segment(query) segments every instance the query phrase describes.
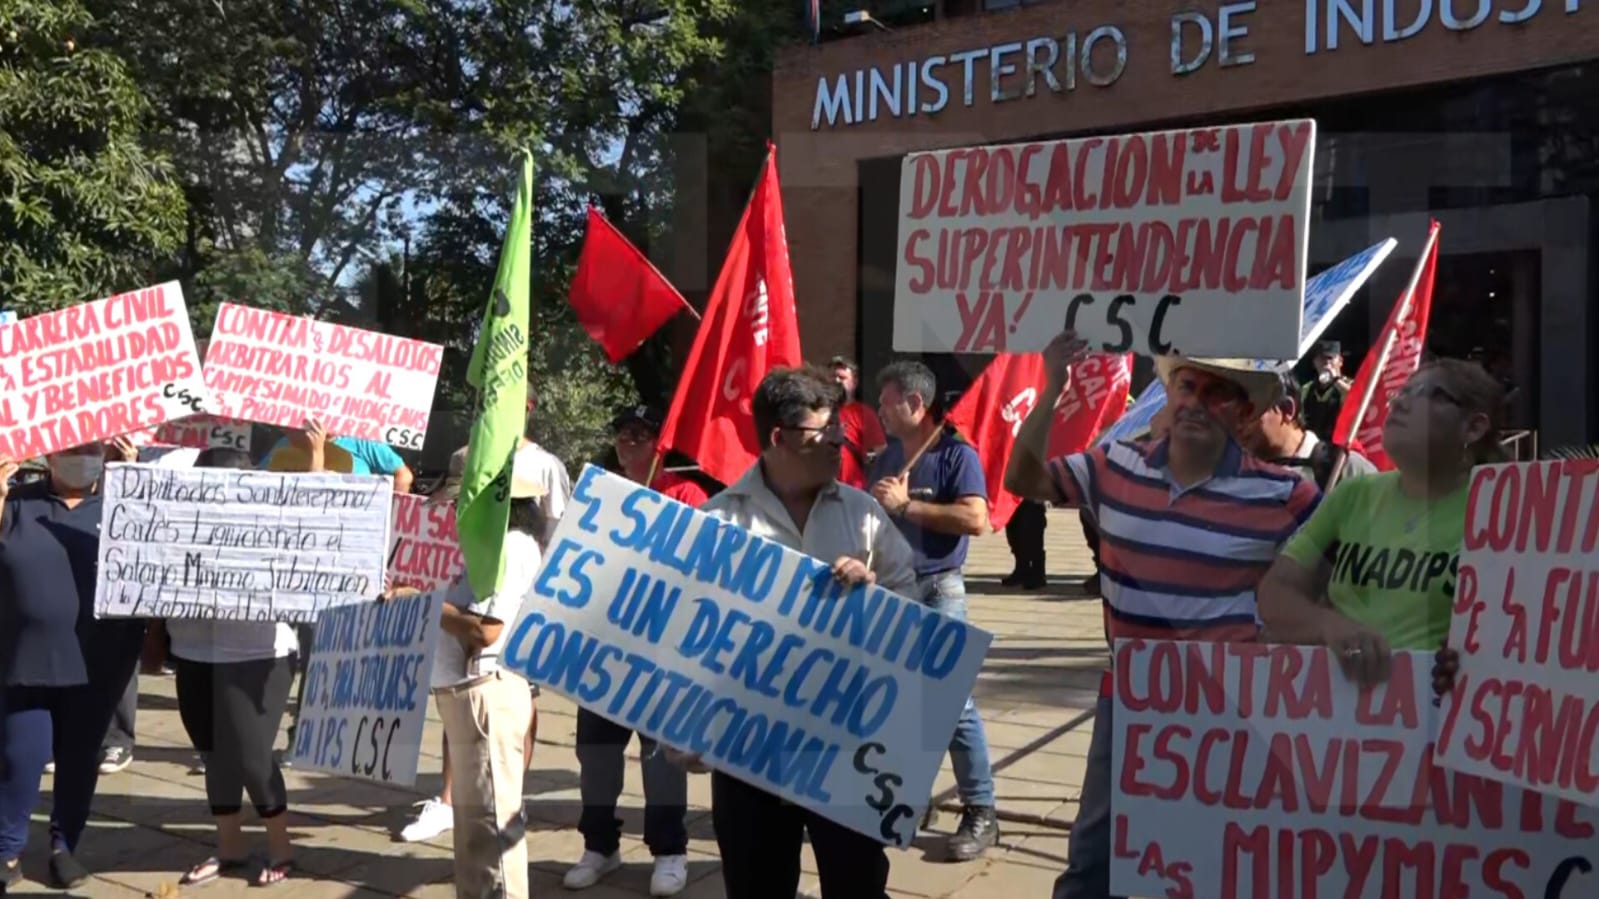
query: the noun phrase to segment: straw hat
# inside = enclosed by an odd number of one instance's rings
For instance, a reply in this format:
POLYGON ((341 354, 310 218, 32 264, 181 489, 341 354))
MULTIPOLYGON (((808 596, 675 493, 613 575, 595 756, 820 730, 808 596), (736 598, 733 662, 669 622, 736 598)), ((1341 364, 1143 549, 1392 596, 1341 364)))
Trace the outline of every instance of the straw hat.
POLYGON ((1157 375, 1169 393, 1171 377, 1178 369, 1191 368, 1229 381, 1244 389, 1253 408, 1253 414, 1260 414, 1272 408, 1282 396, 1281 379, 1275 371, 1256 368, 1252 360, 1238 359, 1201 359, 1172 354, 1155 358, 1154 362, 1157 375))
MULTIPOLYGON (((533 454, 519 449, 514 458, 510 499, 537 499, 546 495, 547 489, 537 476, 533 454)), ((469 446, 463 446, 451 454, 447 475, 442 485, 427 498, 429 504, 452 502, 459 496, 465 469, 469 446)))

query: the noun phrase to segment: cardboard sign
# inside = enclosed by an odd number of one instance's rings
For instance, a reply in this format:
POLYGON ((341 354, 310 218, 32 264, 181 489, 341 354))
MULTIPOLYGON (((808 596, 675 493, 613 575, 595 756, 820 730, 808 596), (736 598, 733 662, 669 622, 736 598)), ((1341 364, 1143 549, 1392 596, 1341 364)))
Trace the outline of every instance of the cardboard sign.
POLYGON ((1459 674, 1439 736, 1439 760, 1450 767, 1599 807, 1599 461, 1562 460, 1477 467, 1472 475, 1449 645, 1461 653, 1459 674))
POLYGON ((1316 123, 1295 121, 957 149, 908 155, 902 164, 893 349, 904 352, 1024 352, 1041 350, 1064 327, 1074 329, 1100 351, 1162 355, 1175 350, 1194 356, 1284 359, 1298 356, 1316 123))
POLYGON ((1118 641, 1115 650, 1111 892, 1123 896, 1171 896, 1198 899, 1323 899, 1327 897, 1559 899, 1596 896, 1592 866, 1599 863, 1599 814, 1571 803, 1441 768, 1433 763, 1430 736, 1438 713, 1431 702, 1431 653, 1396 652, 1388 684, 1361 694, 1322 647, 1118 641))
POLYGON ((373 600, 382 590, 393 480, 376 475, 292 474, 213 468, 172 468, 141 464, 112 464, 106 470, 94 611, 97 618, 197 618, 262 621, 313 622, 326 609, 373 600))
MULTIPOLYGON (((1322 334, 1397 245, 1397 240, 1389 238, 1314 276, 1306 285, 1299 355, 1292 360, 1257 359, 1252 362, 1256 369, 1283 371, 1291 370, 1305 354, 1309 353, 1322 334)), ((1157 380, 1150 383, 1128 411, 1100 437, 1099 445, 1107 445, 1134 437, 1148 428, 1152 420, 1166 404, 1164 386, 1157 380)))
POLYGON ((426 592, 444 588, 464 570, 464 560, 460 549, 453 506, 443 503, 428 504, 424 497, 406 494, 394 496, 390 549, 387 569, 388 583, 391 588, 409 587, 426 592))
POLYGON ((910 844, 957 722, 992 636, 876 586, 846 590, 831 576, 831 563, 810 558, 590 465, 584 471, 502 655, 502 665, 616 722, 680 750, 700 754, 706 764, 888 844, 910 844))
POLYGON ((126 434, 212 408, 205 388, 180 284, 169 283, 24 319, 0 328, 0 455, 20 460, 126 434))
POLYGON ((422 449, 444 348, 439 345, 233 304, 221 305, 205 360, 204 378, 215 396, 219 415, 298 429, 308 417, 318 419, 329 434, 378 441, 406 449, 422 449))
POLYGON ((305 688, 298 714, 292 756, 295 767, 405 786, 414 785, 419 762, 433 660, 439 638, 441 594, 424 593, 380 603, 371 601, 328 610, 317 622, 314 642, 305 673, 305 688))

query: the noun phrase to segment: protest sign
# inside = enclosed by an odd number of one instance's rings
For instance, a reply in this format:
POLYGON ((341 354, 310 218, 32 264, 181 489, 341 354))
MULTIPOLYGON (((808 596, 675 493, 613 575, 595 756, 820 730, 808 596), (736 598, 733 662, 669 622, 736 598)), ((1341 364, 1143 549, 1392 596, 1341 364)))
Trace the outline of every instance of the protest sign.
POLYGON ((958 718, 971 690, 992 636, 876 586, 843 587, 831 574, 831 560, 818 561, 590 465, 581 475, 539 575, 517 618, 501 659, 504 666, 598 714, 675 748, 700 755, 707 765, 883 842, 904 846, 913 839, 958 718))
POLYGON ((305 674, 305 690, 297 715, 292 757, 296 767, 404 786, 415 784, 434 656, 439 636, 442 593, 423 593, 395 598, 383 603, 372 601, 327 610, 318 620, 305 674))
POLYGON ((409 587, 426 592, 446 587, 464 568, 464 560, 460 549, 453 506, 446 503, 428 503, 424 497, 413 495, 396 495, 394 499, 390 547, 387 570, 389 587, 409 587))
POLYGON ((387 477, 323 473, 291 474, 215 468, 173 468, 142 464, 113 464, 106 469, 95 598, 96 618, 195 618, 262 621, 312 622, 326 609, 371 600, 382 591, 393 481, 387 477))
MULTIPOLYGON (((1321 335, 1397 245, 1397 240, 1390 238, 1342 261, 1311 278, 1305 289, 1302 329, 1299 345, 1299 355, 1292 360, 1252 359, 1255 369, 1290 371, 1314 345, 1321 335)), ((1164 386, 1157 380, 1148 385, 1135 402, 1120 419, 1105 431, 1098 442, 1105 445, 1132 438, 1148 428, 1152 420, 1166 404, 1164 386)))
POLYGON ((1312 899, 1316 897, 1568 899, 1592 895, 1596 880, 1583 872, 1599 861, 1599 814, 1578 805, 1439 767, 1433 761, 1430 740, 1437 713, 1431 701, 1431 652, 1395 652, 1389 683, 1363 694, 1342 673, 1329 651, 1319 647, 1133 641, 1116 643, 1111 836, 1111 892, 1117 895, 1191 897, 1195 899, 1312 899))
POLYGON ((1479 466, 1472 474, 1449 644, 1461 654, 1459 674, 1439 735, 1439 762, 1450 767, 1599 807, 1599 461, 1589 459, 1479 466))
POLYGON ((193 415, 168 421, 155 428, 126 435, 134 446, 159 446, 204 449, 215 447, 233 449, 249 452, 254 431, 253 424, 207 415, 193 415))
POLYGON ((212 408, 205 388, 180 284, 172 282, 23 319, 0 328, 0 455, 23 459, 129 433, 212 408))
POLYGON ((215 397, 218 415, 298 429, 308 417, 318 419, 329 434, 378 441, 406 449, 422 449, 443 352, 440 345, 225 302, 219 309, 205 360, 204 377, 215 397))
POLYGON ((1297 356, 1305 275, 1315 122, 1294 121, 968 148, 909 154, 902 163, 893 346, 898 351, 1015 352, 1039 351, 1064 327, 1076 330, 1097 350, 1162 355, 1174 350, 1196 356, 1286 358, 1297 356))

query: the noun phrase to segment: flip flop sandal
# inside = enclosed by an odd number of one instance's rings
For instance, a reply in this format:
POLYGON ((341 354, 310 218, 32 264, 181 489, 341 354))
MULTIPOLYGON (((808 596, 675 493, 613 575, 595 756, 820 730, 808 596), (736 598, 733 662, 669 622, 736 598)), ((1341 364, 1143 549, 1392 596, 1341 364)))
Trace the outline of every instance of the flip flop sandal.
POLYGON ((179 885, 198 886, 214 882, 224 875, 238 872, 248 867, 251 860, 247 858, 238 860, 225 860, 212 856, 193 867, 180 879, 179 885))
POLYGON ((277 886, 289 880, 297 871, 297 866, 294 860, 289 860, 280 862, 270 863, 263 867, 251 885, 258 888, 269 888, 277 886))

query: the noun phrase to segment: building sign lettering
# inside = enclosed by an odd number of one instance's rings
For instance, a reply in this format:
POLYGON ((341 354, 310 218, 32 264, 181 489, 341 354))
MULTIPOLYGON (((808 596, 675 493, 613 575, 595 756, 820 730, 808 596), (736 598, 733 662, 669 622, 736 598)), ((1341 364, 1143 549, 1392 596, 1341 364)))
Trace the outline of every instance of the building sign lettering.
MULTIPOLYGON (((1120 25, 1104 23, 1085 32, 1071 31, 1061 37, 1041 36, 818 77, 813 110, 812 129, 940 114, 956 96, 963 106, 975 106, 983 93, 991 104, 1036 96, 1041 86, 1052 94, 1073 93, 1081 82, 1104 89, 1119 81, 1129 63, 1129 37, 1120 25)), ((1567 16, 1580 12, 1581 0, 1304 0, 1304 52, 1308 56, 1354 44, 1393 43, 1413 38, 1431 25, 1457 32, 1470 31, 1493 21, 1508 25, 1524 24, 1548 9, 1562 9, 1567 16)), ((1184 10, 1170 16, 1169 72, 1184 77, 1207 67, 1232 68, 1254 64, 1257 52, 1250 46, 1251 18, 1260 10, 1258 0, 1222 3, 1213 15, 1199 10, 1184 10)))

